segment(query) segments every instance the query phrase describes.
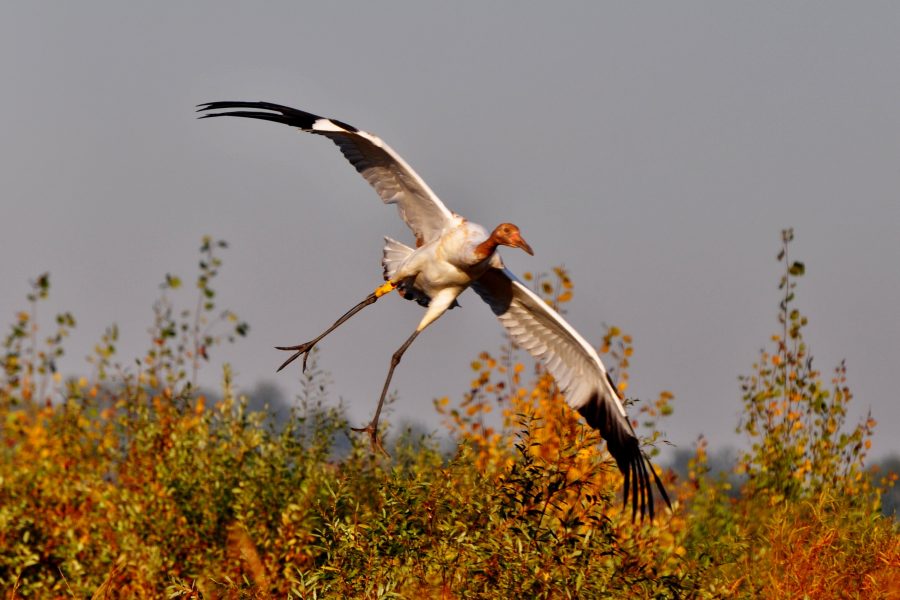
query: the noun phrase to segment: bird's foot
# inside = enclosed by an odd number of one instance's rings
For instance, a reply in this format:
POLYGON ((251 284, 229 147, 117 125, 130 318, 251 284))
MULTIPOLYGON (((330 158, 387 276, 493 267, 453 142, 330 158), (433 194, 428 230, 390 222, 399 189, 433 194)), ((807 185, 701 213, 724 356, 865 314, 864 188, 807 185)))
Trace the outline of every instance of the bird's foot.
POLYGON ((302 355, 303 359, 302 367, 304 374, 307 366, 307 361, 309 354, 318 340, 312 341, 293 346, 276 347, 276 349, 286 351, 294 351, 295 353, 280 365, 276 372, 279 372, 296 359, 302 355))
POLYGON ((374 422, 363 428, 351 428, 351 430, 364 433, 368 433, 372 448, 373 453, 377 451, 383 454, 385 457, 390 458, 390 454, 385 450, 377 434, 377 424, 374 422))
POLYGON ((397 284, 391 281, 387 281, 382 285, 377 288, 374 292, 376 298, 380 297, 387 294, 391 292, 397 288, 397 284))

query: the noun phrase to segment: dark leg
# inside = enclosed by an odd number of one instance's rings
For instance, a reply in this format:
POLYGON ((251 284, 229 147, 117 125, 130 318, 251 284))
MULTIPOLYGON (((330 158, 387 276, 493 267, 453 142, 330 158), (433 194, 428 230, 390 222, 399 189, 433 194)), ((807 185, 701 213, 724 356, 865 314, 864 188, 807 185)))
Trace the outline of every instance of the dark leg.
POLYGON ((348 320, 358 312, 364 308, 376 302, 381 295, 376 291, 371 294, 358 304, 349 310, 342 316, 329 328, 316 338, 308 342, 293 346, 275 347, 280 350, 291 351, 295 351, 295 353, 285 361, 281 365, 276 371, 280 371, 300 356, 303 355, 303 371, 305 372, 308 358, 308 354, 318 342, 335 329, 348 320))
POLYGON ((377 435, 378 423, 385 398, 387 394, 394 370, 399 363, 404 353, 420 332, 422 330, 417 329, 392 356, 389 369, 379 401, 372 421, 365 428, 351 428, 355 431, 368 433, 372 444, 373 450, 377 449, 387 456, 389 456, 383 447, 377 435))

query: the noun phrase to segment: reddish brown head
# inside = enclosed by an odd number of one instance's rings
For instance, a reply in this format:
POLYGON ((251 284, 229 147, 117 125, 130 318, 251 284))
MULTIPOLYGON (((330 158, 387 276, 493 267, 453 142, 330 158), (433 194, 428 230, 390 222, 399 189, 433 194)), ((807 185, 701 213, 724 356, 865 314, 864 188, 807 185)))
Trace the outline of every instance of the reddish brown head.
POLYGON ((519 248, 533 256, 533 251, 529 244, 522 238, 519 228, 515 225, 510 223, 502 223, 495 228, 491 234, 490 239, 494 241, 497 245, 503 245, 511 247, 519 248))
POLYGON ((533 256, 533 252, 529 244, 524 241, 517 226, 509 223, 502 223, 495 228, 485 241, 479 244, 475 249, 475 255, 480 261, 489 258, 494 252, 499 245, 504 245, 519 248, 533 256))

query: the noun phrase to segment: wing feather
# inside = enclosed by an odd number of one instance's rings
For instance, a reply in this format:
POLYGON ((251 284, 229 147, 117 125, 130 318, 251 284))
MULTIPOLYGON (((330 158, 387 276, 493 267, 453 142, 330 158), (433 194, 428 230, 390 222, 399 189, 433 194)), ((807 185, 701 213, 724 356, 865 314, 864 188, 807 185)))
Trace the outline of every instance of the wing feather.
POLYGON ((396 204, 401 217, 410 228, 420 245, 437 238, 444 229, 458 219, 441 201, 425 182, 403 159, 378 137, 337 120, 322 117, 285 106, 267 102, 224 101, 201 104, 198 111, 227 111, 205 113, 201 118, 224 116, 234 116, 272 121, 296 127, 306 132, 324 136, 332 140, 346 158, 372 187, 386 204, 396 204))
POLYGON ((667 505, 671 504, 658 476, 641 450, 638 439, 607 371, 594 348, 542 299, 520 282, 506 268, 494 266, 470 286, 490 307, 515 343, 544 364, 565 395, 568 405, 581 413, 589 425, 600 432, 624 477, 623 501, 627 507, 629 495, 632 495, 632 517, 647 512, 652 520, 654 511, 650 473, 667 505))

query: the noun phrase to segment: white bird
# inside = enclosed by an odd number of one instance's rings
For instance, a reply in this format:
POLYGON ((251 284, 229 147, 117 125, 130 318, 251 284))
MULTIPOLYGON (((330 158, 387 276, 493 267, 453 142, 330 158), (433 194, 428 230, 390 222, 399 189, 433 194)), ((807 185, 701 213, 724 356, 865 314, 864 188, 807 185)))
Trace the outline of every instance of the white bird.
POLYGON ((671 506, 661 481, 643 451, 616 388, 595 349, 549 306, 506 269, 497 251, 499 245, 515 247, 534 254, 515 225, 503 222, 490 232, 450 211, 418 174, 380 138, 337 120, 272 103, 223 101, 200 104, 197 112, 210 111, 200 118, 230 116, 269 120, 330 138, 386 204, 397 204, 400 215, 416 237, 415 249, 387 237, 383 252, 384 284, 338 319, 331 327, 310 342, 277 349, 295 352, 279 367, 279 371, 302 354, 304 370, 308 354, 322 338, 367 306, 394 290, 428 308, 415 330, 392 356, 387 377, 372 421, 364 428, 354 430, 368 433, 374 447, 383 451, 377 433, 380 413, 394 370, 406 350, 421 331, 455 305, 457 297, 470 286, 488 305, 506 329, 511 339, 543 363, 563 392, 569 406, 578 411, 592 428, 599 430, 624 477, 624 504, 632 496, 632 519, 640 509, 641 517, 648 511, 652 519, 654 510, 650 473, 667 505, 671 506))

